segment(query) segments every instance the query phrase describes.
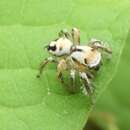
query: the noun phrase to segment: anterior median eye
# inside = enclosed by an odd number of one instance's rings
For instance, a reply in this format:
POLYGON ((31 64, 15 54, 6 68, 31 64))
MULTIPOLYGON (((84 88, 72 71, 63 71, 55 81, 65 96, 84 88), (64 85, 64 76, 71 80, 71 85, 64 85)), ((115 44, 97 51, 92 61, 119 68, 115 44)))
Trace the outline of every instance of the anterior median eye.
POLYGON ((56 45, 54 46, 49 46, 48 48, 48 52, 50 50, 55 51, 56 49, 56 45))

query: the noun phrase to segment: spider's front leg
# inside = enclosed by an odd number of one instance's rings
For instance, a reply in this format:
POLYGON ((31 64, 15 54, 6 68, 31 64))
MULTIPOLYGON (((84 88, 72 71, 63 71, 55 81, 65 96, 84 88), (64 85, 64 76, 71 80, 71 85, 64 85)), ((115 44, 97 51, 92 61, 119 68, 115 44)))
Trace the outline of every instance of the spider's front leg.
POLYGON ((108 54, 112 54, 112 50, 110 48, 106 47, 105 46, 102 41, 94 39, 91 39, 89 43, 89 46, 93 48, 93 50, 97 49, 101 49, 103 51, 107 52, 108 54))
POLYGON ((79 29, 74 27, 74 29, 73 27, 71 33, 72 37, 73 43, 75 45, 80 45, 80 30, 79 29))
POLYGON ((65 37, 71 40, 72 39, 71 35, 68 31, 67 29, 63 29, 59 32, 58 36, 59 34, 59 39, 61 37, 65 37))
POLYGON ((57 68, 57 76, 59 80, 63 83, 64 83, 64 81, 62 73, 64 71, 67 69, 67 65, 65 60, 63 59, 59 61, 57 68))
POLYGON ((49 57, 45 59, 41 62, 39 69, 39 73, 37 74, 37 78, 40 78, 41 74, 42 74, 43 70, 47 64, 52 62, 57 63, 57 60, 52 57, 49 57))
POLYGON ((82 80, 88 95, 91 96, 93 93, 93 88, 92 84, 89 79, 86 73, 84 72, 79 72, 79 74, 81 78, 81 80, 82 80))

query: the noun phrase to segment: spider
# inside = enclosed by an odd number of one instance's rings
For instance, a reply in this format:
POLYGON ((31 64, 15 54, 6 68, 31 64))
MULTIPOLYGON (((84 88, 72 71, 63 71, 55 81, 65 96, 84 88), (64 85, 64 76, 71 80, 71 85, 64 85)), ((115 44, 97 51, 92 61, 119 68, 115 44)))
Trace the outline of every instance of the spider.
POLYGON ((69 71, 71 80, 71 85, 70 83, 71 88, 71 92, 75 92, 75 77, 76 73, 78 73, 80 77, 86 91, 89 96, 93 94, 93 89, 92 80, 94 77, 94 73, 99 70, 100 66, 101 66, 102 56, 102 52, 105 52, 109 54, 112 54, 112 50, 109 48, 104 46, 103 42, 99 40, 93 39, 92 39, 85 45, 80 45, 80 31, 79 29, 74 27, 74 29, 73 27, 70 34, 66 29, 61 30, 57 39, 51 41, 46 47, 47 50, 52 56, 49 57, 44 59, 41 63, 39 68, 39 72, 37 76, 39 78, 41 75, 43 71, 43 69, 49 62, 53 62, 57 64, 57 76, 59 80, 63 83, 64 83, 63 74, 64 71, 69 71))

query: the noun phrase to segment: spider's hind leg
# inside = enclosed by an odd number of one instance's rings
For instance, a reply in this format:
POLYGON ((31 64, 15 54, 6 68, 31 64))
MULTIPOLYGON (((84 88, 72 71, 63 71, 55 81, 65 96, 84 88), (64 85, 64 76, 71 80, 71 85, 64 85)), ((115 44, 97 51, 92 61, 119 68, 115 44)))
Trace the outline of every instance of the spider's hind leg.
POLYGON ((96 103, 95 102, 95 101, 92 95, 93 95, 95 87, 93 85, 85 72, 79 72, 79 76, 80 75, 82 82, 83 80, 83 84, 85 88, 84 90, 83 88, 83 93, 86 95, 88 95, 92 104, 96 103))
POLYGON ((91 39, 88 45, 94 49, 92 50, 99 49, 100 49, 105 52, 109 54, 112 54, 112 50, 104 45, 102 41, 95 39, 91 39))
POLYGON ((94 89, 91 82, 88 77, 86 73, 84 72, 80 72, 79 74, 81 78, 81 79, 83 82, 83 83, 88 95, 91 96, 93 93, 93 89, 94 89))

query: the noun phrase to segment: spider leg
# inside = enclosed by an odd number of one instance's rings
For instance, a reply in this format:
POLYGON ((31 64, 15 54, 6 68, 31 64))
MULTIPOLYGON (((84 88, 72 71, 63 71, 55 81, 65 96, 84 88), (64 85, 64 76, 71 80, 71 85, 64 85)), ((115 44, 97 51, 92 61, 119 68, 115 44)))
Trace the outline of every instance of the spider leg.
POLYGON ((61 71, 58 75, 58 79, 60 79, 61 83, 64 83, 64 80, 62 72, 61 71))
POLYGON ((76 71, 72 69, 71 71, 70 69, 70 78, 71 82, 70 87, 70 91, 73 93, 75 93, 76 89, 75 84, 75 77, 76 71))
POLYGON ((61 37, 65 37, 69 39, 71 39, 71 35, 70 34, 67 30, 68 29, 63 29, 59 32, 58 36, 59 34, 59 39, 61 37))
POLYGON ((92 91, 93 88, 91 83, 86 73, 84 72, 79 72, 79 74, 82 80, 86 90, 89 96, 91 96, 93 93, 93 89, 92 91))
POLYGON ((78 28, 72 28, 71 34, 72 36, 72 40, 74 45, 80 45, 80 32, 78 28))
POLYGON ((87 75, 89 79, 93 79, 94 78, 94 74, 92 72, 88 71, 87 70, 86 75, 87 75))
POLYGON ((102 41, 94 39, 91 39, 89 43, 89 46, 93 48, 93 50, 98 49, 102 49, 100 50, 104 51, 109 54, 112 54, 112 50, 110 48, 106 47, 105 46, 102 41))
POLYGON ((57 62, 54 58, 50 57, 49 57, 45 59, 40 63, 39 72, 37 75, 37 78, 40 78, 41 74, 42 74, 43 70, 48 63, 52 62, 57 63, 57 62))
POLYGON ((61 60, 60 60, 57 66, 57 76, 59 80, 60 78, 61 83, 64 83, 64 81, 62 73, 64 71, 67 69, 67 65, 65 60, 63 59, 61 60))

